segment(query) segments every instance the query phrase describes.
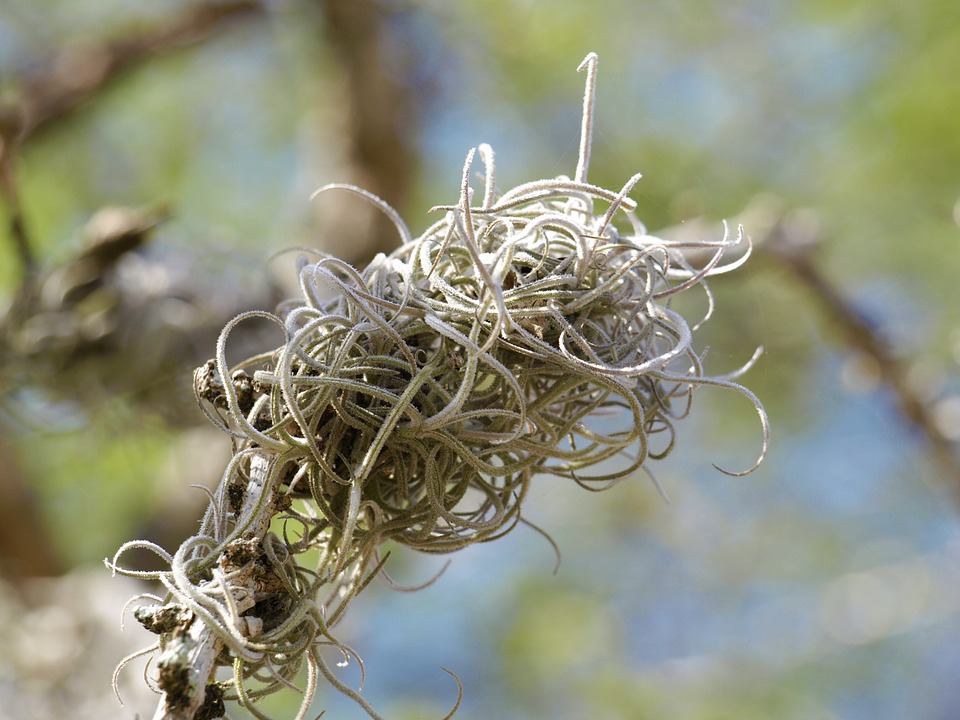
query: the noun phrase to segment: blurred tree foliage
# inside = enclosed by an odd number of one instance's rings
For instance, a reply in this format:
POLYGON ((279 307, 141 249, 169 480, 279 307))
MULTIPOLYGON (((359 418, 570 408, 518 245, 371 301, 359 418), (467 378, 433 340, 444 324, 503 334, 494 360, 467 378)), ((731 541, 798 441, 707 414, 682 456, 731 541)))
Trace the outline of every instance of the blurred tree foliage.
MULTIPOLYGON (((367 665, 369 698, 389 717, 421 717, 450 706, 451 685, 438 666, 453 667, 465 684, 463 717, 638 718, 948 718, 960 713, 960 623, 957 443, 960 439, 960 245, 960 6, 953 0, 854 2, 737 0, 733 2, 489 0, 481 4, 428 0, 287 0, 272 2, 6 0, 0 10, 0 229, 0 292, 6 304, 0 365, 0 500, 5 527, 0 569, 10 583, 96 563, 129 537, 148 534, 172 547, 193 528, 205 498, 186 486, 216 481, 225 439, 207 431, 189 393, 190 371, 209 357, 218 326, 239 310, 274 305, 292 276, 290 247, 325 247, 361 263, 394 241, 388 226, 373 212, 351 226, 338 196, 309 204, 308 195, 321 182, 358 181, 396 204, 415 232, 428 224, 427 208, 456 200, 463 155, 481 141, 494 145, 502 188, 575 169, 582 79, 573 69, 591 49, 601 57, 592 181, 617 189, 637 169, 646 175, 634 194, 651 232, 719 234, 722 218, 744 223, 757 255, 744 269, 713 281, 719 311, 699 334, 711 372, 735 369, 762 343, 767 354, 746 379, 771 410, 775 448, 760 472, 734 481, 710 469, 747 463, 758 442, 749 405, 705 389, 697 400, 714 410, 683 428, 679 450, 657 473, 673 502, 666 506, 643 478, 599 496, 544 483, 529 505, 563 550, 563 564, 553 576, 549 548, 530 532, 463 553, 436 586, 411 596, 375 591, 357 607, 349 629, 367 665), (43 106, 51 93, 74 104, 43 106)), ((397 572, 419 578, 430 570, 406 557, 397 572)), ((359 712, 331 696, 326 704, 341 718, 359 712)), ((269 348, 275 339, 253 335, 238 342, 269 348)), ((0 697, 17 692, 0 680, 0 697)))

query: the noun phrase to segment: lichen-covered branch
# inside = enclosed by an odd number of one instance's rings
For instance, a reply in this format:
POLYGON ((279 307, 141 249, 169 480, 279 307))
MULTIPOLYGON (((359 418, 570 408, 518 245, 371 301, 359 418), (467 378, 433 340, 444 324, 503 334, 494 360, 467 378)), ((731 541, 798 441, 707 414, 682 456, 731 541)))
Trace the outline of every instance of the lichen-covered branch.
MULTIPOLYGON (((255 606, 260 583, 258 561, 269 524, 276 510, 269 481, 270 464, 266 457, 254 455, 250 461, 249 481, 244 491, 237 524, 245 530, 225 545, 210 579, 196 586, 196 597, 174 593, 176 600, 170 605, 138 608, 137 617, 146 626, 161 635, 161 652, 158 658, 158 685, 163 694, 155 715, 155 720, 197 720, 220 717, 223 711, 222 689, 215 681, 216 660, 223 646, 222 637, 216 632, 217 624, 211 621, 210 607, 202 602, 204 595, 214 597, 233 612, 232 625, 225 630, 255 637, 263 627, 262 618, 245 614, 255 606), (158 618, 170 618, 166 625, 159 623, 158 618)), ((229 488, 221 488, 221 494, 229 493, 229 488)), ((189 563, 181 569, 189 573, 189 563)), ((176 583, 176 574, 169 582, 176 583)))

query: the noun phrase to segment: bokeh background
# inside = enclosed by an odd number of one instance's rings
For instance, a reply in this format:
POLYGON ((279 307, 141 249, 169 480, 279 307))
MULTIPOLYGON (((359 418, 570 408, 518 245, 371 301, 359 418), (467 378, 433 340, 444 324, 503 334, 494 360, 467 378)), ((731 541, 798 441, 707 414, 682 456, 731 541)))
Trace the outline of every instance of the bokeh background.
MULTIPOLYGON (((709 372, 730 372, 763 344, 766 354, 744 380, 766 403, 774 440, 765 465, 745 478, 730 478, 711 467, 749 467, 761 445, 755 412, 741 397, 702 389, 673 454, 652 468, 671 499, 668 505, 643 475, 597 495, 547 478, 534 483, 526 514, 553 536, 563 556, 558 570, 551 545, 529 529, 458 553, 433 587, 412 594, 374 585, 353 606, 339 633, 366 660, 365 696, 388 719, 441 718, 457 697, 449 667, 465 685, 461 718, 637 719, 808 718, 945 720, 960 716, 960 10, 955 0, 737 0, 693 3, 670 0, 286 0, 264 1, 4 0, 0 9, 0 330, 0 718, 148 717, 154 706, 135 663, 122 674, 123 708, 109 690, 114 663, 153 638, 131 619, 119 630, 122 603, 143 588, 110 576, 101 561, 128 539, 144 536, 173 549, 195 527, 206 498, 190 484, 215 485, 229 452, 227 439, 209 427, 190 394, 191 370, 212 355, 218 328, 239 310, 271 307, 290 292, 296 247, 322 247, 360 265, 395 241, 384 219, 341 195, 307 200, 320 183, 348 181, 368 187, 399 208, 414 232, 430 224, 429 206, 456 201, 463 156, 482 141, 496 148, 500 187, 575 170, 583 80, 574 70, 589 50, 601 54, 591 181, 617 189, 636 170, 646 176, 633 194, 650 232, 716 239, 726 218, 753 237, 756 254, 742 270, 713 280, 719 310, 697 336, 709 372)), ((436 573, 442 561, 401 551, 392 559, 392 577, 414 585, 436 573)), ((364 717, 351 702, 325 691, 315 708, 338 720, 364 717)), ((276 696, 263 707, 278 718, 292 717, 297 699, 276 696)), ((232 350, 273 347, 277 339, 249 335, 232 350)), ((356 665, 342 676, 358 685, 356 665)))

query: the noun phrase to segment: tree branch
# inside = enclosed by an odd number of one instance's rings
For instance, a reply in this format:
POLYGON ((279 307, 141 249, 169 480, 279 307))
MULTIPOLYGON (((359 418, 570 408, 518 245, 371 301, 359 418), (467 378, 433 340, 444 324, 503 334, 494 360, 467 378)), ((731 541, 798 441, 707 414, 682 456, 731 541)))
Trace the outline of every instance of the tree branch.
POLYGON ((9 235, 16 254, 22 267, 23 281, 24 286, 29 285, 36 274, 37 268, 36 260, 24 221, 17 187, 15 167, 17 142, 22 130, 21 114, 16 108, 0 106, 0 196, 7 207, 9 235))
MULTIPOLYGON (((344 122, 340 129, 347 165, 345 181, 361 186, 377 195, 402 213, 411 196, 415 178, 416 154, 413 143, 418 120, 409 82, 396 80, 410 71, 405 61, 390 60, 385 36, 388 17, 382 3, 375 0, 320 0, 327 31, 326 39, 330 45, 343 75, 343 86, 346 97, 344 122)), ((391 252, 397 245, 397 235, 392 221, 376 208, 357 196, 337 196, 337 205, 326 211, 325 236, 331 240, 330 251, 359 266, 366 265, 377 252, 391 252)))
POLYGON ((23 282, 18 296, 28 295, 38 270, 37 260, 26 227, 16 183, 15 160, 20 145, 69 117, 81 106, 115 81, 153 57, 199 43, 232 21, 263 12, 259 0, 237 0, 229 3, 211 2, 193 7, 161 27, 119 40, 69 45, 42 64, 39 69, 16 82, 18 100, 0 105, 0 195, 8 211, 8 232, 16 255, 23 269, 23 282))
POLYGON ((21 114, 20 141, 39 133, 65 118, 104 88, 154 56, 171 52, 199 43, 232 21, 264 12, 261 3, 256 0, 237 0, 233 2, 210 2, 193 7, 163 26, 123 39, 90 44, 68 46, 44 63, 38 71, 23 79, 21 83, 21 99, 17 110, 21 114))
POLYGON ((897 400, 898 409, 909 425, 919 431, 932 451, 934 459, 945 475, 949 478, 948 489, 955 504, 960 508, 960 459, 956 445, 941 431, 930 403, 918 393, 908 380, 905 367, 878 330, 837 287, 832 284, 815 263, 811 250, 819 244, 818 238, 806 238, 800 243, 790 239, 797 234, 789 225, 789 221, 782 217, 759 243, 766 255, 791 274, 810 291, 828 320, 836 327, 841 339, 845 344, 871 358, 876 364, 881 380, 890 388, 897 400))
POLYGON ((63 562, 52 542, 40 504, 33 487, 22 473, 14 453, 8 442, 0 435, 0 576, 13 583, 20 583, 24 578, 56 576, 63 572, 63 562))

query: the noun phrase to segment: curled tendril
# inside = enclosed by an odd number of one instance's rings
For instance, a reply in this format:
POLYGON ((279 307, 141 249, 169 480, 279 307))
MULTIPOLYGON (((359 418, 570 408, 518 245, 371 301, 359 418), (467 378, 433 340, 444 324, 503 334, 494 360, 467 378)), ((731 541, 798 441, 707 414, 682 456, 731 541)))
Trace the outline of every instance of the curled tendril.
POLYGON ((241 314, 223 328, 212 363, 198 371, 198 394, 212 420, 234 438, 235 452, 198 533, 172 556, 149 544, 128 543, 109 565, 114 571, 160 578, 169 593, 165 601, 190 610, 235 660, 231 697, 260 718, 255 702, 270 692, 296 686, 297 673, 307 664, 307 685, 298 718, 305 717, 320 676, 378 718, 362 696, 343 682, 320 654, 327 645, 348 660, 359 656, 331 634, 350 602, 384 567, 379 549, 387 540, 428 553, 444 553, 499 537, 523 521, 521 510, 532 476, 553 475, 599 491, 643 469, 664 494, 646 464, 673 450, 675 423, 690 412, 694 389, 707 385, 735 390, 753 404, 760 416, 763 440, 757 467, 766 451, 770 429, 757 396, 734 381, 757 357, 732 374, 710 377, 692 345, 694 327, 668 305, 675 295, 700 286, 708 295, 707 320, 714 307, 704 279, 740 266, 742 259, 723 265, 722 257, 744 237, 686 243, 668 242, 646 234, 628 194, 641 176, 633 176, 618 193, 587 182, 597 59, 591 52, 580 67, 587 71, 580 153, 575 177, 526 183, 501 194, 496 191, 494 152, 484 144, 478 150, 486 169, 483 197, 477 206, 470 185, 474 149, 467 155, 457 202, 434 209, 442 216, 415 238, 395 211, 377 197, 352 185, 327 185, 316 192, 344 190, 360 195, 385 212, 396 226, 401 245, 389 255, 378 255, 362 273, 332 256, 298 263, 301 297, 277 314, 258 311, 241 314), (286 333, 283 346, 231 366, 226 359, 227 338, 239 323, 258 319, 273 322, 286 333), (169 572, 146 574, 120 569, 119 554, 133 546, 153 550, 172 565, 169 572), (689 247, 714 251, 704 265, 695 268, 683 253, 689 247), (279 536, 256 518, 280 517, 279 536), (242 543, 252 538, 257 549, 238 561, 242 543), (254 564, 254 581, 236 590, 254 564))

